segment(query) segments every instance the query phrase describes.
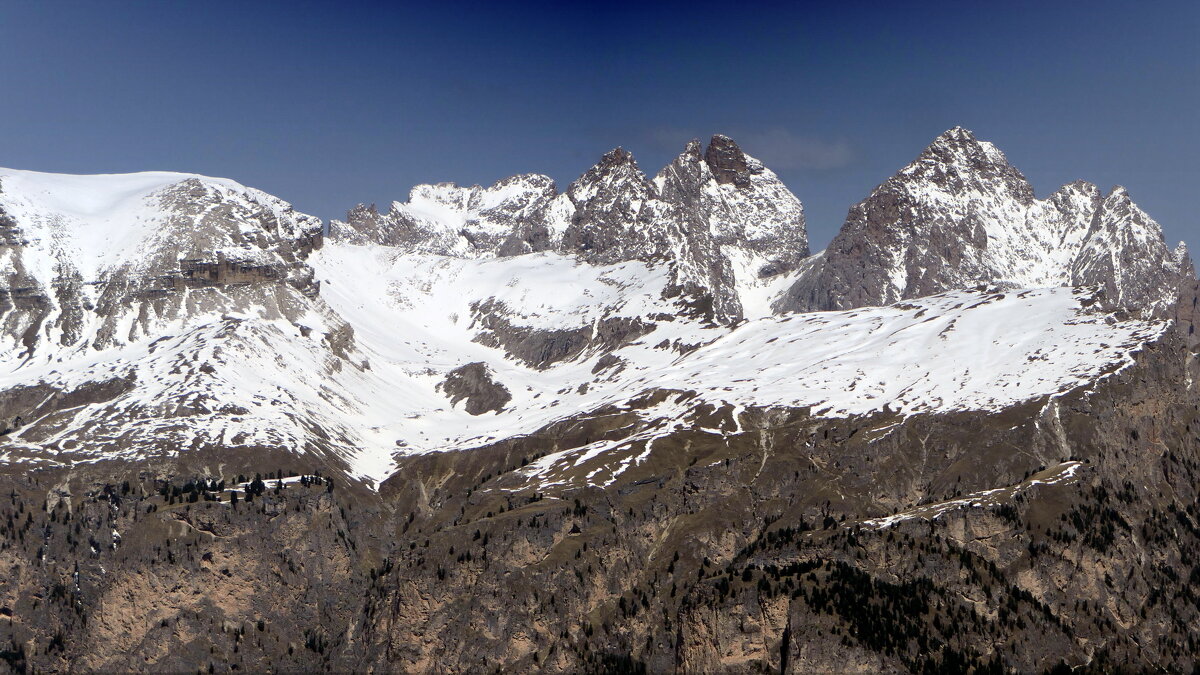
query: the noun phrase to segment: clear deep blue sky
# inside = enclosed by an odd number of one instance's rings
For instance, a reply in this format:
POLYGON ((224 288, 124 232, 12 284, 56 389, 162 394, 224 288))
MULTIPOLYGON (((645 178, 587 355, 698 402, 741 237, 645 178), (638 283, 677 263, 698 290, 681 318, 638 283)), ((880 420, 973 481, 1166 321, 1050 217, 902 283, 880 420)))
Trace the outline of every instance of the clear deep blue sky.
POLYGON ((229 177, 273 193, 322 218, 340 217, 354 203, 402 200, 415 182, 487 183, 518 172, 546 172, 564 186, 614 145, 630 149, 649 174, 670 160, 689 138, 726 132, 775 170, 806 205, 814 248, 824 247, 849 209, 945 129, 960 124, 998 145, 1044 195, 1074 178, 1127 186, 1138 203, 1165 226, 1168 237, 1200 247, 1196 205, 1200 175, 1200 10, 1198 2, 792 3, 604 3, 490 4, 333 2, 75 2, 0 0, 0 166, 79 173, 174 170, 229 177))

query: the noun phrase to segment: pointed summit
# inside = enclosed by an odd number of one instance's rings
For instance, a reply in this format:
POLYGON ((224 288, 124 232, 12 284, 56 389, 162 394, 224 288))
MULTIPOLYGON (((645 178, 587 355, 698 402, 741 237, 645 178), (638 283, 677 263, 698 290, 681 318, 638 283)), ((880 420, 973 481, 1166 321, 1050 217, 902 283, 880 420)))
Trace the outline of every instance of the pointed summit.
POLYGON ((986 155, 993 161, 1008 162, 1003 154, 990 142, 979 140, 971 130, 958 126, 945 131, 933 139, 923 152, 922 156, 929 154, 940 156, 944 156, 949 153, 954 153, 970 155, 986 155))
POLYGON ((1031 185, 992 143, 980 140, 966 128, 954 127, 941 134, 911 163, 874 190, 868 198, 852 208, 842 229, 824 253, 809 266, 778 305, 781 310, 808 311, 880 305, 990 282, 1024 288, 1101 284, 1116 304, 1149 315, 1160 315, 1172 305, 1179 265, 1162 240, 1161 228, 1131 201, 1125 189, 1118 186, 1103 198, 1095 185, 1081 181, 1067 184, 1045 199, 1036 199, 1031 185))
POLYGON ((670 202, 679 202, 679 192, 690 193, 699 189, 701 185, 713 179, 712 173, 705 161, 704 145, 697 139, 692 139, 687 143, 682 151, 672 162, 661 169, 653 181, 660 198, 670 202))
POLYGON ((1196 276, 1194 264, 1191 258, 1189 249, 1185 242, 1180 241, 1172 252, 1176 265, 1181 273, 1185 278, 1194 280, 1196 276))
POLYGON ((961 183, 995 182, 1007 187, 1017 198, 1026 203, 1031 202, 1035 194, 1023 175, 1009 163, 1005 155, 993 143, 978 140, 970 130, 957 126, 944 132, 933 140, 912 163, 899 173, 942 183, 954 184, 961 183))
POLYGON ((686 145, 680 157, 686 156, 698 159, 703 159, 704 147, 699 139, 691 139, 686 145))
POLYGON ((573 203, 579 205, 597 196, 617 196, 614 191, 623 192, 640 193, 642 198, 648 197, 653 192, 653 188, 631 153, 618 146, 604 154, 597 163, 571 184, 566 191, 573 203))
POLYGON ((939 135, 930 143, 922 153, 922 157, 929 155, 945 157, 951 154, 966 156, 984 157, 991 162, 1007 164, 1007 160, 1003 153, 990 142, 979 140, 972 131, 960 126, 955 126, 939 135))
POLYGON ((609 151, 602 156, 597 165, 607 167, 628 164, 636 164, 634 157, 630 152, 619 146, 609 151))
POLYGON ((1105 200, 1111 200, 1114 202, 1132 202, 1132 199, 1128 192, 1127 188, 1121 185, 1114 185, 1105 196, 1105 200))
POLYGON ((978 141, 972 131, 961 126, 956 125, 939 135, 934 142, 961 143, 977 143, 978 141))
POLYGON ((656 221, 654 209, 658 191, 638 166, 631 153, 619 147, 604 154, 598 163, 569 185, 564 194, 569 201, 570 213, 566 214, 561 241, 561 250, 577 253, 590 262, 605 264, 628 260, 653 258, 661 253, 661 239, 651 226, 656 221))

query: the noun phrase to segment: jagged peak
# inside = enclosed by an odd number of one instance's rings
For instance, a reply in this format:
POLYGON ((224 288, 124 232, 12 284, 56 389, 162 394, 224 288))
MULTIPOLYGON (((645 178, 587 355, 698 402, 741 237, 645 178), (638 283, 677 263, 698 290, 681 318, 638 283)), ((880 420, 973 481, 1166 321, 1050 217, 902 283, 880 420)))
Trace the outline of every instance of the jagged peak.
POLYGON ((944 162, 951 161, 956 164, 968 163, 976 165, 983 164, 1000 165, 1006 167, 1010 166, 1004 154, 993 143, 979 140, 973 132, 960 126, 956 126, 944 132, 935 138, 918 157, 918 161, 936 159, 944 162))
MULTIPOLYGON (((1134 202, 1129 192, 1124 186, 1114 185, 1103 199, 1102 207, 1107 212, 1119 218, 1129 218, 1147 228, 1156 234, 1158 238, 1162 239, 1161 226, 1134 202)), ((1163 246, 1166 247, 1166 242, 1162 241, 1163 246)))
POLYGON ((453 181, 445 181, 433 183, 423 183, 415 185, 409 190, 409 202, 418 199, 434 199, 443 200, 449 197, 453 199, 466 198, 475 194, 498 191, 515 186, 524 185, 534 189, 544 190, 555 187, 554 179, 544 174, 532 173, 522 173, 502 178, 485 187, 479 184, 461 185, 453 181))
POLYGON ((941 133, 934 141, 942 140, 946 142, 967 143, 978 142, 974 133, 970 130, 958 125, 957 125, 941 133))
POLYGON ((1105 196, 1106 200, 1120 201, 1132 203, 1132 199, 1126 187, 1119 185, 1114 185, 1105 196))
POLYGON ((614 166, 631 164, 636 166, 636 161, 632 153, 626 150, 622 146, 617 146, 603 155, 596 166, 614 166))
POLYGON ((655 189, 653 185, 639 167, 632 153, 618 146, 603 155, 597 163, 572 183, 566 191, 574 202, 587 198, 595 191, 598 184, 605 183, 623 184, 631 182, 641 186, 645 191, 653 193, 655 189))
POLYGON ((1043 200, 1061 210, 1073 212, 1080 208, 1090 212, 1097 208, 1103 201, 1103 194, 1096 184, 1083 180, 1076 180, 1061 186, 1043 200))
POLYGON ((1176 268, 1179 272, 1181 276, 1188 280, 1192 280, 1196 279, 1196 271, 1194 263, 1190 255, 1189 249, 1185 242, 1180 241, 1171 253, 1175 263, 1176 268))
POLYGON ((1035 197, 1032 187, 1022 173, 1010 164, 1004 154, 990 142, 978 140, 973 133, 963 127, 954 127, 938 136, 910 163, 878 189, 910 182, 915 180, 940 186, 947 192, 954 194, 960 193, 965 185, 974 185, 977 191, 1006 193, 1024 204, 1032 203, 1035 197))
POLYGON ((374 203, 369 204, 359 203, 347 211, 347 220, 353 220, 354 218, 367 215, 378 216, 379 212, 376 204, 374 203))
POLYGON ((682 151, 669 163, 660 169, 653 179, 653 183, 661 198, 665 186, 674 177, 687 183, 710 180, 711 176, 704 161, 703 144, 697 139, 692 139, 687 143, 682 151))
MULTIPOLYGON (((448 197, 471 189, 462 187, 451 181, 441 181, 443 182, 416 184, 410 189, 408 197, 408 202, 412 202, 424 199, 429 199, 443 201, 448 197)), ((393 202, 394 209, 398 202, 393 202)))
POLYGON ((1188 277, 1188 279, 1195 279, 1195 265, 1192 261, 1192 253, 1188 249, 1188 245, 1180 241, 1171 252, 1171 257, 1175 259, 1175 265, 1176 269, 1180 270, 1180 274, 1188 277))
POLYGON ((525 184, 534 188, 543 188, 555 186, 555 180, 549 176, 537 173, 522 173, 497 180, 486 189, 489 190, 495 190, 519 184, 525 184))

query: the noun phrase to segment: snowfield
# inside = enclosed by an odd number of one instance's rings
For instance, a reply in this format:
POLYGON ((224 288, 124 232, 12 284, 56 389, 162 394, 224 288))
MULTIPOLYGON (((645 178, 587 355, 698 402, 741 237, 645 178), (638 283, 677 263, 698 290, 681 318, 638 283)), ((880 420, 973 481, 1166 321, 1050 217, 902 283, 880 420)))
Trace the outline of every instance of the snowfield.
POLYGON ((646 317, 663 309, 659 296, 665 273, 636 262, 597 268, 554 253, 485 260, 401 255, 383 247, 332 245, 322 250, 313 263, 326 283, 322 294, 333 310, 355 327, 358 344, 374 373, 390 383, 392 394, 369 397, 373 406, 404 408, 403 420, 382 420, 373 435, 390 451, 398 440, 403 453, 468 448, 537 429, 553 421, 610 404, 620 404, 654 388, 697 391, 696 403, 812 408, 815 414, 836 417, 885 409, 910 414, 957 410, 997 410, 1021 401, 1068 391, 1132 363, 1133 353, 1166 330, 1163 322, 1131 320, 1117 322, 1084 306, 1093 300, 1087 291, 1064 289, 954 292, 888 307, 761 318, 727 331, 684 320, 656 322, 652 333, 613 353, 626 363, 616 375, 592 374, 599 353, 537 371, 474 341, 470 304, 479 298, 496 297, 512 310, 514 323, 542 328, 588 326, 605 315, 646 317), (451 406, 435 386, 449 369, 477 360, 486 363, 514 397, 502 412, 473 416, 451 406), (664 342, 697 346, 687 354, 662 346, 664 342))

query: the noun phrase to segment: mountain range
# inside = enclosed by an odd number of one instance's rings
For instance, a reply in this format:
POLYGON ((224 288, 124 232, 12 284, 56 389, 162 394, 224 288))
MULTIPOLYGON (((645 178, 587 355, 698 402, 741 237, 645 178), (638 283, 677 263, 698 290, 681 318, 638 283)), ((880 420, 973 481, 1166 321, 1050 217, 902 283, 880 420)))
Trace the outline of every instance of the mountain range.
POLYGON ((361 204, 328 225, 278 198, 229 180, 162 172, 79 177, 0 168, 0 494, 0 569, 14 570, 0 585, 0 662, 15 670, 235 670, 273 662, 281 670, 891 671, 1024 672, 1058 666, 1189 668, 1197 663, 1195 582, 1200 576, 1195 323, 1200 287, 1186 246, 1168 247, 1160 227, 1122 189, 1075 181, 1042 198, 995 146, 956 126, 854 206, 827 249, 810 252, 802 204, 776 175, 725 135, 691 143, 652 178, 618 147, 560 192, 552 178, 528 173, 483 186, 421 185, 385 208, 361 204))

